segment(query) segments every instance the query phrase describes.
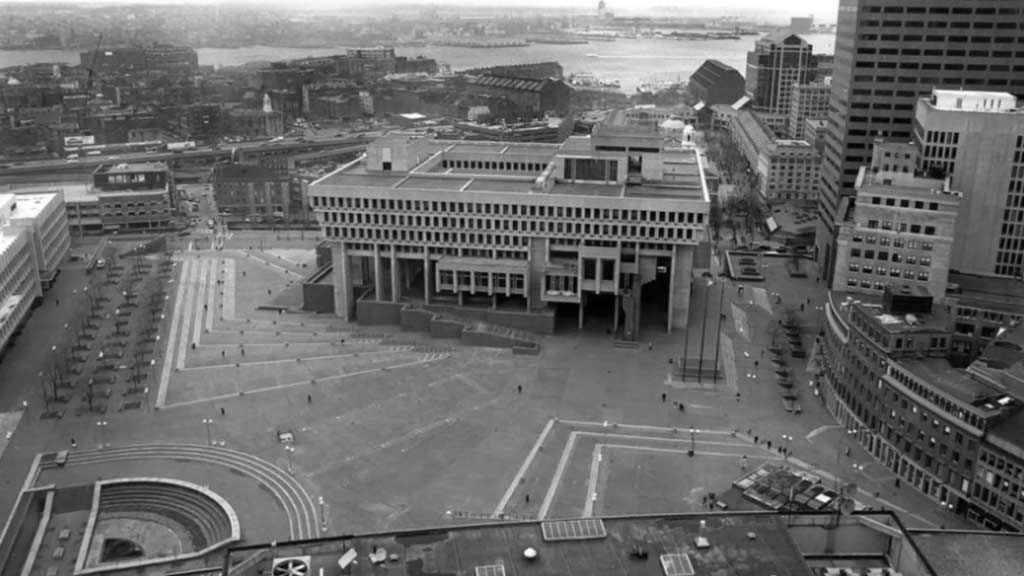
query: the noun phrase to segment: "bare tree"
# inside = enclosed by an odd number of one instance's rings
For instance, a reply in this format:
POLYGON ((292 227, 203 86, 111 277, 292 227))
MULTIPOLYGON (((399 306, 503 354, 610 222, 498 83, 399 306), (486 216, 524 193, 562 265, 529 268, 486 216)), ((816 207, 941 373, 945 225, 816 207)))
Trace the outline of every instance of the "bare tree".
POLYGON ((93 383, 91 380, 82 390, 82 394, 83 398, 86 402, 89 410, 91 412, 95 411, 95 392, 93 388, 93 383))
POLYGON ((723 216, 722 212, 721 199, 716 199, 711 202, 709 210, 709 224, 712 234, 712 240, 716 242, 720 239, 720 229, 722 225, 722 220, 723 216))
POLYGON ((726 225, 732 232, 734 246, 738 243, 737 238, 737 219, 740 209, 740 201, 738 196, 729 196, 724 200, 722 207, 722 212, 724 216, 724 221, 726 225))

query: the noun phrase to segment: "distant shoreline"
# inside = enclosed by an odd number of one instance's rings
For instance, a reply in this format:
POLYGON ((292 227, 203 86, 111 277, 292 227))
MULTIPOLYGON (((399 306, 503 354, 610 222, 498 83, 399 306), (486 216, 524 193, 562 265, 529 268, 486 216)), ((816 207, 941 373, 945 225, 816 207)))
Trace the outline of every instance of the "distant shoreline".
MULTIPOLYGON (((624 92, 631 93, 642 84, 665 81, 682 82, 707 59, 717 59, 745 73, 747 53, 754 45, 753 36, 742 39, 618 39, 614 42, 595 42, 587 44, 534 44, 524 47, 507 47, 493 50, 450 46, 395 45, 398 55, 430 57, 456 71, 491 66, 556 61, 562 65, 564 74, 586 74, 603 80, 618 81, 624 92)), ((310 47, 287 47, 258 45, 230 48, 196 48, 200 65, 218 68, 243 66, 247 63, 261 63, 325 57, 344 54, 347 49, 367 44, 340 44, 332 46, 310 47)), ((80 50, 0 50, 0 62, 9 67, 48 63, 80 64, 80 50)), ((834 49, 835 35, 808 36, 817 53, 831 53, 834 49)))

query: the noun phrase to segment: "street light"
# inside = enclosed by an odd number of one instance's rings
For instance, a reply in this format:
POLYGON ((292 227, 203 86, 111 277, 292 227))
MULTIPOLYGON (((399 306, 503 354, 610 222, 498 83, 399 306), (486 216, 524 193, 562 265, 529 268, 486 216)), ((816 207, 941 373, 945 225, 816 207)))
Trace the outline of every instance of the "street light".
POLYGON ((287 456, 287 469, 290 474, 293 473, 292 458, 292 454, 294 451, 294 447, 287 444, 284 448, 287 456))
MULTIPOLYGON (((850 446, 848 442, 839 442, 836 446, 836 471, 834 481, 836 491, 838 492, 839 488, 839 472, 841 468, 840 463, 840 449, 845 443, 845 452, 848 457, 850 454, 850 446)), ((845 433, 849 436, 856 435, 860 430, 856 428, 845 429, 845 433)), ((853 464, 855 470, 857 465, 853 464)))
POLYGON ((783 450, 784 459, 788 459, 790 448, 790 444, 794 438, 789 435, 783 434, 782 439, 785 444, 783 450))
POLYGON ((100 434, 100 442, 99 447, 102 448, 105 446, 105 430, 109 425, 107 421, 98 421, 96 424, 99 430, 100 434))
POLYGON ((206 428, 207 437, 207 441, 208 445, 212 445, 211 431, 211 427, 213 420, 209 418, 204 418, 202 421, 206 428))
POLYGON ((327 523, 325 513, 325 500, 321 495, 318 500, 321 522, 321 532, 326 532, 327 528, 327 523))

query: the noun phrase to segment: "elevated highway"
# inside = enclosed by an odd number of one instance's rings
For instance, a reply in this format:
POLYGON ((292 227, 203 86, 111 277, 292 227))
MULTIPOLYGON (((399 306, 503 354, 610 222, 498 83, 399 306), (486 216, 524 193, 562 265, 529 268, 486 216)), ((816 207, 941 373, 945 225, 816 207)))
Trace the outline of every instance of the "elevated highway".
POLYGON ((84 175, 92 172, 98 166, 103 164, 133 162, 154 162, 210 164, 231 158, 233 153, 241 152, 248 158, 276 155, 287 155, 302 159, 325 159, 337 155, 361 152, 372 139, 362 137, 345 137, 303 141, 291 140, 248 142, 218 147, 202 146, 192 150, 177 152, 169 151, 90 156, 73 159, 54 159, 27 161, 0 161, 0 184, 12 184, 22 182, 44 182, 66 180, 82 180, 84 175))

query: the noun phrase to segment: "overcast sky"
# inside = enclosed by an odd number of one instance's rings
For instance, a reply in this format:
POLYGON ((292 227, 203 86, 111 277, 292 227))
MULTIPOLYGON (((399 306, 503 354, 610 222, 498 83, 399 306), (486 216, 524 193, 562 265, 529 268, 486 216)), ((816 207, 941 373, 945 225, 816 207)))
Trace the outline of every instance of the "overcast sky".
MULTIPOLYGON (((839 0, 780 0, 772 3, 761 0, 605 0, 610 11, 625 14, 665 7, 674 7, 679 13, 715 15, 724 14, 757 16, 769 13, 800 15, 814 15, 817 21, 834 21, 839 0)), ((489 0, 304 0, 295 4, 274 0, 77 0, 83 4, 262 4, 268 6, 343 10, 347 7, 359 7, 403 4, 484 6, 519 6, 533 8, 547 7, 583 11, 596 10, 598 0, 489 0)), ((22 4, 27 3, 42 3, 37 0, 0 0, 0 4, 11 2, 22 4)))

